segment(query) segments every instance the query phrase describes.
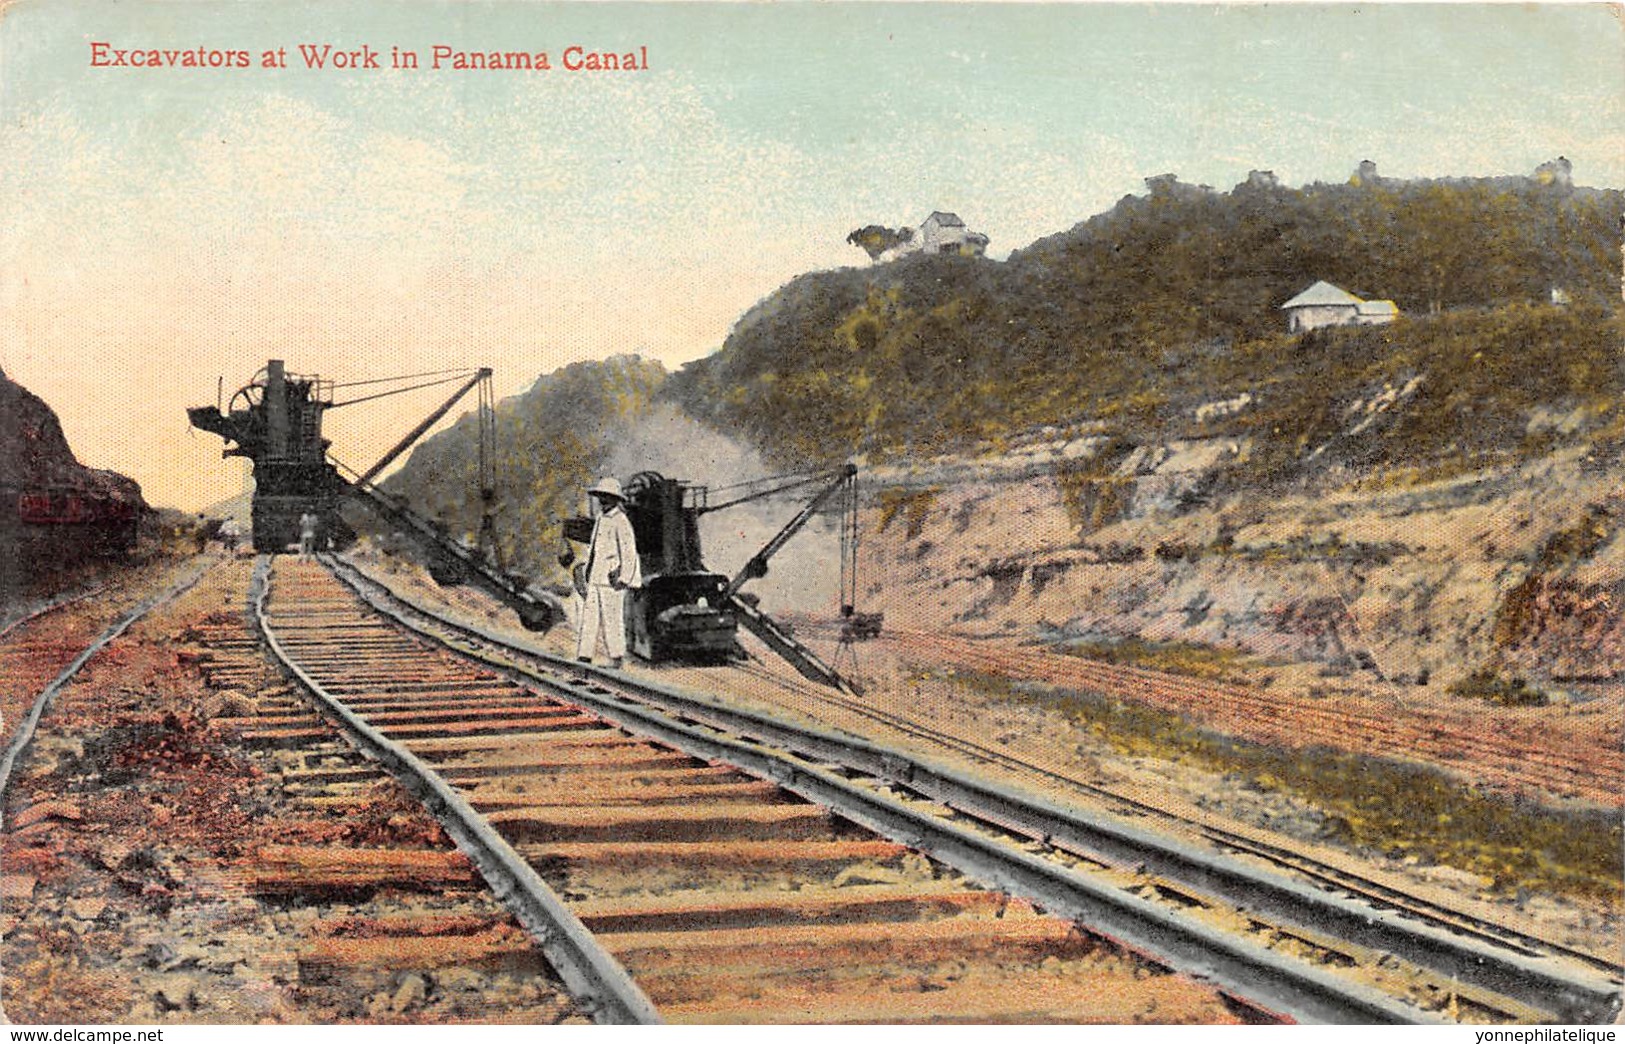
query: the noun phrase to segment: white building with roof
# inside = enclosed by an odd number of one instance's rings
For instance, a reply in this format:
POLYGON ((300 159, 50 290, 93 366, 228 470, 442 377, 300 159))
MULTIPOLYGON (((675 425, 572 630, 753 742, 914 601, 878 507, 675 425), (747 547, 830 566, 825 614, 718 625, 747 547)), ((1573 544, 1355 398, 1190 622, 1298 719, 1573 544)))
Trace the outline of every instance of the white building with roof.
POLYGON ((1397 305, 1391 300, 1365 300, 1324 281, 1318 281, 1279 307, 1287 313, 1289 333, 1298 333, 1328 326, 1351 325, 1378 325, 1392 322, 1398 315, 1397 305))
POLYGON ((899 241, 878 256, 877 261, 886 262, 917 254, 984 257, 990 238, 982 233, 970 231, 958 215, 950 212, 934 211, 916 228, 904 227, 899 229, 899 241))
POLYGON ((915 243, 919 251, 928 254, 965 254, 980 256, 984 253, 989 240, 986 235, 970 231, 959 216, 950 212, 933 211, 920 225, 915 243))

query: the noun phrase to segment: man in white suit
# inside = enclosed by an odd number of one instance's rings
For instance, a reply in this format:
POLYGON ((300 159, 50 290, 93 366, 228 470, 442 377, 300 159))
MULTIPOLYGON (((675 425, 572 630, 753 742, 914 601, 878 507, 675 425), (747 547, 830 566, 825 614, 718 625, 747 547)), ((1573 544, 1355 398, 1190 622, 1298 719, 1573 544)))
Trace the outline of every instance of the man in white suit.
POLYGON ((625 590, 642 586, 641 566, 632 525, 623 507, 624 499, 621 484, 614 477, 604 477, 587 491, 598 506, 585 569, 585 585, 576 652, 578 662, 591 662, 601 632, 613 668, 621 668, 626 652, 626 638, 624 620, 625 590))

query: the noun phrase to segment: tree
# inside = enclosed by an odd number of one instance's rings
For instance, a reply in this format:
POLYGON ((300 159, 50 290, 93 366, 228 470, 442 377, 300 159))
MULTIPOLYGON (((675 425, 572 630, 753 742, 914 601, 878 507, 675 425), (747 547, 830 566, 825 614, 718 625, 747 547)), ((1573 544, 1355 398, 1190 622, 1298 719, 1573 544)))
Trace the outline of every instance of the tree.
POLYGON ((877 225, 869 225, 854 231, 846 237, 846 241, 865 250, 873 261, 877 261, 883 253, 894 248, 912 242, 914 230, 907 227, 892 229, 877 225))

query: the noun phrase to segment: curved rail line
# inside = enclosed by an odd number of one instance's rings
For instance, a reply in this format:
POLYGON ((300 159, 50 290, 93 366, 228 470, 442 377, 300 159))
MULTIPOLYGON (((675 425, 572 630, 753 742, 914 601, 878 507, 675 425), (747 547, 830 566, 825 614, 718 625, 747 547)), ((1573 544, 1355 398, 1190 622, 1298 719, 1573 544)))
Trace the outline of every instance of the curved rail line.
MULTIPOLYGON (((70 684, 87 663, 111 642, 123 634, 134 624, 153 610, 178 598, 197 583, 216 563, 205 563, 159 594, 141 602, 104 630, 74 657, 37 695, 13 732, 0 758, 0 796, 4 795, 9 784, 15 763, 32 740, 41 717, 61 690, 70 684)), ((57 609, 89 597, 98 592, 90 592, 41 608, 28 618, 33 619, 57 609)))
POLYGON ((23 626, 52 613, 98 596, 107 590, 108 584, 100 584, 94 587, 75 593, 51 599, 41 604, 28 609, 15 618, 0 626, 0 641, 4 641, 14 632, 23 626))
MULTIPOLYGON (((1504 774, 1507 778, 1546 792, 1590 794, 1601 800, 1613 800, 1625 787, 1625 767, 1618 760, 1586 761, 1543 752, 1534 744, 1510 744, 1462 730, 1456 722, 1439 717, 1416 729, 1403 729, 1387 718, 1343 707, 1335 711, 1301 707, 1294 709, 1290 725, 1295 735, 1304 736, 1305 720, 1312 721, 1310 734, 1332 741, 1345 740, 1352 734, 1368 737, 1378 749, 1409 749, 1447 759, 1466 759, 1504 774)), ((952 649, 954 653, 995 671, 1018 666, 1057 683, 1089 686, 1107 692, 1129 692, 1155 706, 1168 706, 1171 699, 1184 710, 1194 695, 1207 705, 1223 704, 1255 720, 1279 718, 1278 703, 1257 691, 1236 685, 1187 679, 1133 666, 1069 657, 1058 663, 1055 655, 1011 648, 981 649, 965 640, 930 633, 893 630, 889 634, 927 648, 952 649)))
MULTIPOLYGON (((1545 954, 1572 960, 1609 976, 1619 976, 1622 967, 1617 960, 1545 938, 1440 902, 1412 895, 1397 887, 1293 849, 1179 814, 1111 788, 1046 768, 999 750, 815 686, 794 685, 799 697, 827 704, 977 760, 1068 787, 1142 816, 1196 832, 1217 846, 1252 855, 1330 888, 1389 907, 1406 916, 1531 956, 1545 954)), ((794 683, 774 676, 779 685, 794 683)))
MULTIPOLYGON (((498 677, 382 621, 335 580, 306 566, 279 567, 262 614, 282 656, 352 712, 339 718, 351 732, 362 717, 379 735, 364 741, 370 750, 383 741, 403 749, 389 757, 410 789, 423 790, 431 773, 453 787, 530 862, 565 880, 581 919, 635 968, 639 983, 655 982, 663 1012, 681 1020, 736 1021, 975 1019, 1006 1021, 1060 1016, 1075 1021, 1122 1002, 1101 994, 1100 940, 1067 918, 1041 915, 1026 903, 942 875, 902 845, 858 835, 827 808, 798 801, 765 777, 795 773, 779 754, 631 706, 598 716, 575 691, 553 699, 561 684, 498 677), (919 968, 945 962, 969 965, 946 973, 947 983, 923 984, 919 968), (639 884, 614 883, 629 871, 639 884), (726 764, 711 755, 732 748, 726 764)), ((1169 974, 1134 989, 1140 997, 1218 1016, 1279 1020, 1256 1005, 1169 974)), ((1365 1020, 1377 1009, 1368 1004, 1357 1009, 1365 1020)))
MULTIPOLYGON (((738 763, 733 747, 744 737, 790 752, 759 768, 814 800, 827 802, 849 816, 911 837, 932 836, 892 808, 876 810, 842 792, 843 775, 870 774, 892 788, 1040 841, 1044 849, 1074 853, 1097 865, 1130 863, 1225 896, 1252 909, 1346 941, 1417 962, 1440 977, 1512 1001, 1476 1000, 1503 1017, 1530 1018, 1529 1008, 1577 1022, 1595 1021, 1618 1009, 1619 984, 1592 969, 1568 967, 1544 954, 1417 907, 1397 910, 1394 896, 1332 894, 1210 853, 1190 851, 1134 828, 1071 808, 1055 806, 866 744, 858 739, 805 729, 601 671, 584 680, 577 666, 412 606, 345 567, 340 574, 379 610, 418 630, 429 617, 434 627, 526 659, 525 679, 557 687, 612 719, 619 713, 630 727, 668 733, 680 745, 694 727, 710 731, 699 747, 738 763), (636 707, 648 700, 663 708, 671 718, 636 707)), ((1199 967, 1221 984, 1258 996, 1260 977, 1290 975, 1276 954, 1239 977, 1236 970, 1259 955, 1164 914, 1142 921, 1143 909, 1124 910, 1122 890, 1061 880, 1080 876, 1006 859, 993 847, 958 838, 931 841, 926 848, 990 880, 1017 885, 1052 908, 1070 912, 1176 964, 1199 967), (1214 948, 1226 954, 1215 969, 1214 948)), ((1322 974, 1315 983, 1296 982, 1279 1006, 1299 1017, 1332 1021, 1412 1020, 1427 1013, 1385 998, 1362 997, 1353 1002, 1303 998, 1346 989, 1348 983, 1326 983, 1322 974)))

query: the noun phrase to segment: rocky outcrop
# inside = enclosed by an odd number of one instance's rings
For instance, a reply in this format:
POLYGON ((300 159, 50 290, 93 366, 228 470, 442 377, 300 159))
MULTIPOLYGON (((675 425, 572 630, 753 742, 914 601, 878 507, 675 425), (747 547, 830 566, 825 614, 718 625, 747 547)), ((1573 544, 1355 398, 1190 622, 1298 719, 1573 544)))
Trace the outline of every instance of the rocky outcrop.
POLYGON ((138 483, 115 472, 87 468, 78 461, 67 442, 56 413, 41 399, 0 372, 0 487, 8 490, 41 487, 82 490, 101 495, 122 497, 144 505, 138 483))
POLYGON ((149 511, 137 483, 121 474, 82 466, 69 447, 56 414, 43 400, 0 373, 0 600, 37 586, 54 586, 63 572, 71 572, 87 561, 126 554, 133 546, 139 521, 149 511))
POLYGON ((1528 574, 1505 594, 1497 610, 1494 638, 1506 663, 1528 673, 1557 680, 1608 681, 1625 677, 1625 554, 1625 534, 1619 525, 1625 513, 1625 495, 1616 492, 1592 505, 1576 524, 1549 535, 1528 574))
POLYGON ((1136 639, 1207 646, 1246 654, 1262 665, 1327 676, 1443 687, 1486 667, 1543 683, 1592 682, 1624 677, 1625 536, 1620 534, 1622 511, 1602 470, 1576 450, 1519 467, 1472 473, 1437 482, 1364 490, 1353 484, 1282 496, 1218 491, 1215 478, 1247 448, 1211 439, 1135 449, 1108 467, 1055 467, 1045 476, 1025 468, 985 469, 977 480, 943 483, 948 467, 932 468, 933 498, 907 525, 881 528, 878 508, 866 544, 870 606, 924 626, 1051 639, 1136 639), (1115 512, 1100 512, 1101 484, 1114 484, 1115 512))

